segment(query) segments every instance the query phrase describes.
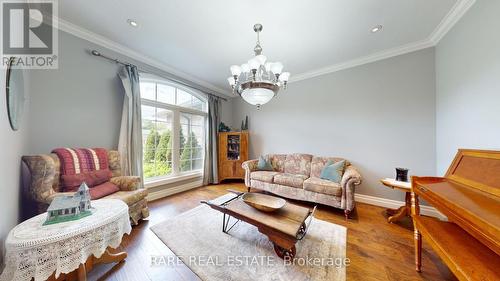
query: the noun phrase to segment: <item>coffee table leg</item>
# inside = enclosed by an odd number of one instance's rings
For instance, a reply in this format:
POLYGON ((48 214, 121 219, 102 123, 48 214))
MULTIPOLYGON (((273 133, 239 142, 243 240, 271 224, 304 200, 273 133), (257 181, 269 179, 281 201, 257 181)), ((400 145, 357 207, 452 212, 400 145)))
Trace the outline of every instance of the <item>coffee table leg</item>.
POLYGON ((279 246, 280 245, 274 244, 274 249, 276 253, 280 258, 285 259, 285 257, 292 259, 294 258, 296 253, 296 249, 295 245, 290 249, 288 250, 279 246))

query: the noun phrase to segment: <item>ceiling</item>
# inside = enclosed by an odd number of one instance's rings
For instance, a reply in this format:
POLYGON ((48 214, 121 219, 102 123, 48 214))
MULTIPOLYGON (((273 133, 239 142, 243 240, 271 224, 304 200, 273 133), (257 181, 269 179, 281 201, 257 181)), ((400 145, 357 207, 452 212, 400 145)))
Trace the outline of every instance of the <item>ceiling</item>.
POLYGON ((150 0, 146 1, 122 0, 59 0, 59 15, 61 19, 96 34, 145 56, 159 64, 167 66, 181 74, 214 89, 230 92, 225 78, 230 77, 229 66, 233 64, 242 64, 252 57, 256 38, 252 28, 255 23, 264 24, 260 39, 264 54, 272 61, 281 61, 293 77, 306 77, 321 70, 398 47, 426 41, 462 0, 317 0, 313 1, 265 0, 242 1, 228 0, 150 0), (135 19, 139 25, 135 28, 127 24, 127 19, 135 19), (383 31, 371 33, 372 27, 383 24, 383 31))

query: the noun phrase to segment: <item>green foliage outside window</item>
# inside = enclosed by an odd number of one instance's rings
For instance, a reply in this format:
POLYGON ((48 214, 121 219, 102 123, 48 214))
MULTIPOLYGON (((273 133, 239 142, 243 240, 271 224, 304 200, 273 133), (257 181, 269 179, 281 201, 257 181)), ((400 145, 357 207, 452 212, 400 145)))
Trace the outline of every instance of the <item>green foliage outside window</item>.
POLYGON ((171 164, 172 158, 172 151, 171 153, 172 143, 171 132, 169 130, 160 135, 154 128, 148 136, 146 140, 144 151, 144 155, 143 172, 145 178, 149 178, 158 176, 162 176, 170 174, 172 170, 171 164))

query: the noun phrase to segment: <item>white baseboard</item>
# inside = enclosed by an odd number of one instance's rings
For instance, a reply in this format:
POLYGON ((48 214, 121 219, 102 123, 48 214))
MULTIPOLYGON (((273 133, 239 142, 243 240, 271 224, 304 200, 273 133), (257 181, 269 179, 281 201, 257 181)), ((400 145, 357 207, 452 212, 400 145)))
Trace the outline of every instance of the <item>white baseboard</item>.
MULTIPOLYGON (((359 194, 355 194, 355 201, 372 205, 388 208, 396 209, 406 204, 404 203, 406 202, 376 197, 367 195, 359 194)), ((429 216, 435 217, 442 220, 447 220, 447 217, 441 213, 435 208, 430 206, 420 205, 420 213, 424 215, 429 216)))
POLYGON ((201 187, 203 184, 202 179, 180 185, 163 189, 154 192, 150 192, 147 197, 146 196, 147 201, 151 201, 166 197, 174 194, 189 190, 194 188, 201 187))

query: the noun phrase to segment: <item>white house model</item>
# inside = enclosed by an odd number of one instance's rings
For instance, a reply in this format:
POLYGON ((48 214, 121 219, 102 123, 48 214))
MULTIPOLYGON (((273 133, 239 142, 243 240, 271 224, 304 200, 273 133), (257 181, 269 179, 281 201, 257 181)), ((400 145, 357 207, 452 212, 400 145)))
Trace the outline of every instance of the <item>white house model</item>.
POLYGON ((86 183, 82 183, 76 193, 71 196, 59 196, 54 199, 51 203, 47 211, 47 219, 44 224, 44 225, 57 223, 66 221, 75 220, 82 218, 91 214, 91 199, 89 189, 86 183))

